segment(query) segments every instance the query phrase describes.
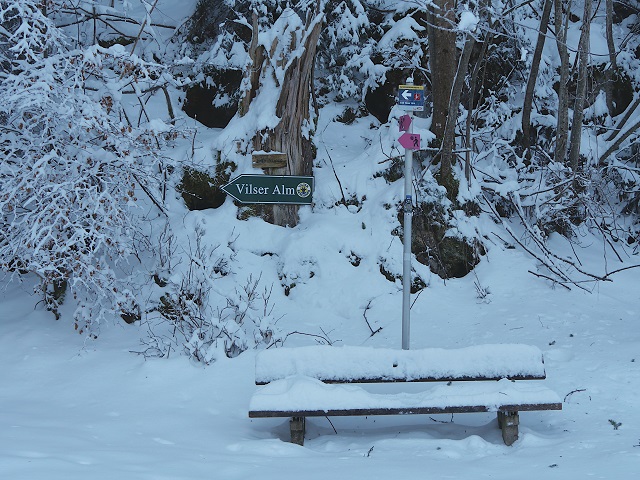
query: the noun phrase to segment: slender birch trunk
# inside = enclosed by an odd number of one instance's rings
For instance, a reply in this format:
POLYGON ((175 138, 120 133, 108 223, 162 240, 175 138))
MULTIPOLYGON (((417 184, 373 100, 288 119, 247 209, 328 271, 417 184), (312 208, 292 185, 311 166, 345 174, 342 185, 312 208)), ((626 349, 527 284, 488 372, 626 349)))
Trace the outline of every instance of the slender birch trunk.
POLYGON ((536 46, 534 52, 532 63, 524 100, 522 116, 522 129, 523 135, 522 144, 527 160, 530 160, 531 156, 530 148, 531 144, 531 116, 535 87, 546 36, 546 34, 550 18, 553 0, 545 0, 542 13, 536 46))
POLYGON ((609 64, 606 68, 605 75, 606 76, 605 91, 607 107, 610 115, 614 117, 615 107, 613 97, 613 86, 617 70, 616 50, 613 35, 613 0, 606 0, 606 19, 605 28, 609 59, 609 64))
POLYGON ((464 48, 459 60, 455 79, 450 91, 449 99, 448 112, 441 151, 440 170, 440 182, 447 190, 448 197, 453 201, 457 196, 458 191, 457 184, 453 177, 452 167, 455 162, 455 132, 461 95, 465 77, 467 73, 471 55, 475 42, 475 38, 471 33, 467 33, 464 48))
POLYGON ((455 75, 457 59, 455 23, 455 0, 434 0, 433 5, 428 8, 428 23, 429 63, 431 72, 433 108, 431 130, 439 140, 443 138, 449 109, 449 98, 455 75))
POLYGON ((554 23, 556 42, 561 63, 560 68, 560 75, 558 91, 558 113, 556 135, 556 147, 554 160, 559 163, 564 163, 566 158, 569 130, 568 97, 568 91, 569 69, 570 70, 568 49, 566 44, 568 24, 568 15, 564 15, 563 10, 563 0, 554 0, 555 4, 554 17, 554 23))
POLYGON ((589 60, 590 38, 590 26, 592 6, 592 0, 585 0, 582 27, 582 31, 578 48, 578 79, 571 133, 569 160, 570 165, 573 171, 577 172, 580 166, 580 152, 582 128, 586 95, 587 73, 587 68, 589 60))

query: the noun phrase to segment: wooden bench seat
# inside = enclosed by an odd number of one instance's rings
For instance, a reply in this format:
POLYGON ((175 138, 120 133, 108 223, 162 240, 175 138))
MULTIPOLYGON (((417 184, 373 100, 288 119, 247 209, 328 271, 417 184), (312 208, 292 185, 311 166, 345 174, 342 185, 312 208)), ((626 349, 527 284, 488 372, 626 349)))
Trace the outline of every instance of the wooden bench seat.
POLYGON ((546 378, 540 349, 525 345, 487 345, 455 350, 430 349, 409 351, 352 347, 331 347, 321 346, 263 351, 256 357, 256 384, 264 385, 251 398, 249 414, 250 418, 291 417, 291 441, 302 445, 304 440, 305 418, 318 416, 434 414, 445 413, 496 412, 505 443, 511 445, 518 437, 519 411, 560 410, 562 405, 558 395, 537 382, 517 382, 513 380, 538 380, 546 378), (372 393, 353 383, 421 382, 445 382, 419 393, 372 393))
POLYGON ((433 382, 498 380, 504 378, 515 380, 540 380, 546 378, 542 353, 537 347, 518 344, 495 344, 453 349, 396 350, 379 348, 314 346, 295 348, 284 348, 261 351, 256 358, 256 385, 262 385, 294 375, 303 375, 315 378, 326 383, 433 382))

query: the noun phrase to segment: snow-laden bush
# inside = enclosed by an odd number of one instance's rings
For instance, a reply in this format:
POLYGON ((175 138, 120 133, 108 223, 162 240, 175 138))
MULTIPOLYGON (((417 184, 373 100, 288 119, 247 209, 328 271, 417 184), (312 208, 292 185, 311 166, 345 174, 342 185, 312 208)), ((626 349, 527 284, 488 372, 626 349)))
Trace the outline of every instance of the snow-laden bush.
POLYGON ((261 286, 261 276, 255 278, 251 275, 233 291, 221 290, 216 287, 216 281, 231 274, 231 267, 235 254, 232 240, 227 246, 206 244, 203 226, 196 226, 193 239, 185 243, 189 246, 182 252, 176 252, 179 248, 170 233, 164 240, 165 249, 175 249, 167 255, 175 259, 181 258, 183 263, 173 266, 165 265, 166 269, 158 283, 165 292, 160 296, 157 309, 160 318, 150 319, 150 335, 144 355, 167 357, 172 349, 180 351, 196 362, 206 364, 212 363, 222 356, 235 357, 246 350, 269 346, 283 339, 276 327, 277 319, 273 315, 274 306, 271 301, 271 289, 261 286))
POLYGON ((156 125, 153 131, 132 125, 119 101, 125 87, 137 91, 143 82, 160 75, 118 46, 107 49, 96 46, 83 50, 69 50, 62 34, 41 12, 39 2, 32 0, 0 3, 0 59, 2 66, 0 89, 0 122, 2 159, 0 166, 0 267, 11 272, 29 272, 38 275, 46 306, 58 316, 58 305, 67 288, 77 302, 76 328, 83 332, 92 330, 106 314, 132 314, 139 308, 130 287, 117 269, 137 256, 143 246, 138 195, 143 191, 149 192, 148 156, 152 153, 160 126, 156 125))

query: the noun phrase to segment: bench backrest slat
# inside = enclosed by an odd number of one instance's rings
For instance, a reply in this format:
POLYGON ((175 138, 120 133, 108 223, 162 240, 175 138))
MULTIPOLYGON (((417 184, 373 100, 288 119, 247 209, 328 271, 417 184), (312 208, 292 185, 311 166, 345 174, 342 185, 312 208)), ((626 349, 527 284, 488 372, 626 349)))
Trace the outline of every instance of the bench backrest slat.
POLYGON ((546 377, 542 353, 536 346, 517 344, 496 344, 453 349, 400 350, 345 346, 317 346, 271 349, 260 352, 256 357, 256 384, 262 385, 294 375, 305 375, 327 383, 415 382, 495 380, 506 378, 517 380, 542 379, 546 377))

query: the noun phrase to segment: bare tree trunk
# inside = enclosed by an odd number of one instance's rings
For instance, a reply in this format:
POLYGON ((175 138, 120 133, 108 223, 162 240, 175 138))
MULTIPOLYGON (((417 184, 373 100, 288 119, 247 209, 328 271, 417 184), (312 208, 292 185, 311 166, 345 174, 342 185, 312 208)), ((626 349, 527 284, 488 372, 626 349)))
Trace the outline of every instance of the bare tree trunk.
POLYGON ((632 105, 628 107, 624 115, 618 122, 612 130, 610 134, 606 139, 607 142, 611 141, 620 133, 627 122, 635 111, 640 105, 640 97, 637 97, 632 105))
POLYGON ((463 86, 475 40, 472 34, 467 33, 464 48, 459 60, 457 71, 455 76, 455 80, 450 91, 449 98, 448 112, 442 146, 441 150, 440 171, 440 183, 447 188, 447 193, 449 198, 454 201, 458 193, 457 183, 453 177, 452 167, 455 162, 455 132, 461 95, 463 86))
POLYGON ((522 130, 523 134, 522 145, 528 161, 531 157, 530 147, 531 145, 531 115, 535 86, 537 78, 548 26, 550 18, 553 0, 545 0, 538 35, 537 41, 533 57, 532 64, 525 95, 522 116, 522 130))
MULTIPOLYGON (((273 150, 287 153, 288 162, 287 166, 281 169, 274 169, 274 174, 302 175, 312 175, 315 150, 311 138, 307 138, 302 130, 303 123, 310 120, 310 98, 313 87, 313 68, 315 61, 317 46, 322 27, 322 22, 317 21, 306 38, 304 46, 304 53, 292 65, 287 71, 284 82, 282 92, 277 105, 277 115, 282 119, 273 133, 273 150)), ((291 205, 273 205, 274 224, 285 226, 295 226, 298 222, 298 207, 291 205)), ((307 26, 309 28, 312 17, 310 16, 307 26)))
POLYGON ((465 177, 468 183, 471 177, 471 151, 473 147, 472 137, 471 139, 472 114, 475 107, 475 95, 479 73, 487 51, 489 46, 493 39, 493 32, 497 24, 497 21, 492 22, 484 40, 481 51, 475 64, 469 85, 469 99, 466 123, 465 141, 467 150, 465 153, 465 177))
POLYGON ((239 116, 244 116, 249 111, 249 107, 259 88, 259 84, 265 52, 263 46, 258 44, 259 27, 258 22, 258 16, 255 11, 252 16, 252 36, 249 51, 250 64, 247 65, 247 69, 244 75, 243 86, 245 87, 245 91, 239 104, 238 110, 239 116))
POLYGON ((571 134, 569 160, 572 171, 577 172, 579 168, 581 138, 585 99, 586 97, 587 69, 589 59, 590 37, 590 27, 592 4, 592 0, 585 0, 584 5, 584 9, 582 31, 578 48, 578 79, 571 134))
MULTIPOLYGON (((321 2, 317 1, 314 11, 309 12, 301 41, 302 45, 302 53, 292 59, 287 59, 288 63, 283 80, 275 114, 281 119, 273 130, 257 132, 253 140, 253 150, 275 151, 287 153, 287 166, 270 169, 269 173, 276 175, 312 175, 313 160, 315 156, 315 148, 308 132, 303 131, 303 124, 313 122, 310 113, 311 92, 313 87, 313 70, 318 42, 323 22, 320 16, 321 2)), ((298 205, 272 205, 273 223, 283 226, 295 226, 298 222, 298 205)), ((251 76, 251 90, 259 88, 260 72, 256 73, 255 63, 251 76)), ((266 52, 254 47, 254 60, 261 66, 264 61, 266 52)), ((246 112, 249 106, 242 106, 249 95, 245 95, 240 107, 246 112)), ((298 51, 299 45, 292 45, 291 51, 298 51)), ((257 36, 257 24, 254 18, 254 30, 257 36)), ((276 38, 275 42, 284 40, 276 38)))
POLYGON ((607 45, 609 56, 609 64, 606 69, 605 74, 606 76, 605 91, 607 107, 610 115, 614 116, 615 107, 613 97, 613 85, 615 76, 617 72, 617 65, 615 47, 613 36, 613 0, 606 0, 606 27, 605 25, 607 45))
POLYGON ((568 49, 566 44, 568 24, 568 15, 563 15, 563 0, 555 0, 554 23, 557 46, 561 63, 560 68, 560 77, 558 91, 558 114, 556 134, 556 147, 554 160, 559 163, 563 163, 566 159, 569 127, 568 100, 569 58, 568 49))
POLYGON ((455 22, 455 8, 456 0, 434 0, 433 5, 428 8, 428 23, 429 59, 432 87, 433 112, 431 130, 439 140, 443 138, 449 109, 449 102, 451 90, 454 80, 457 61, 455 22))
POLYGON ((621 144, 628 138, 635 133, 640 129, 640 121, 638 121, 634 124, 618 137, 600 157, 598 162, 600 166, 603 166, 608 158, 619 149, 621 144))

